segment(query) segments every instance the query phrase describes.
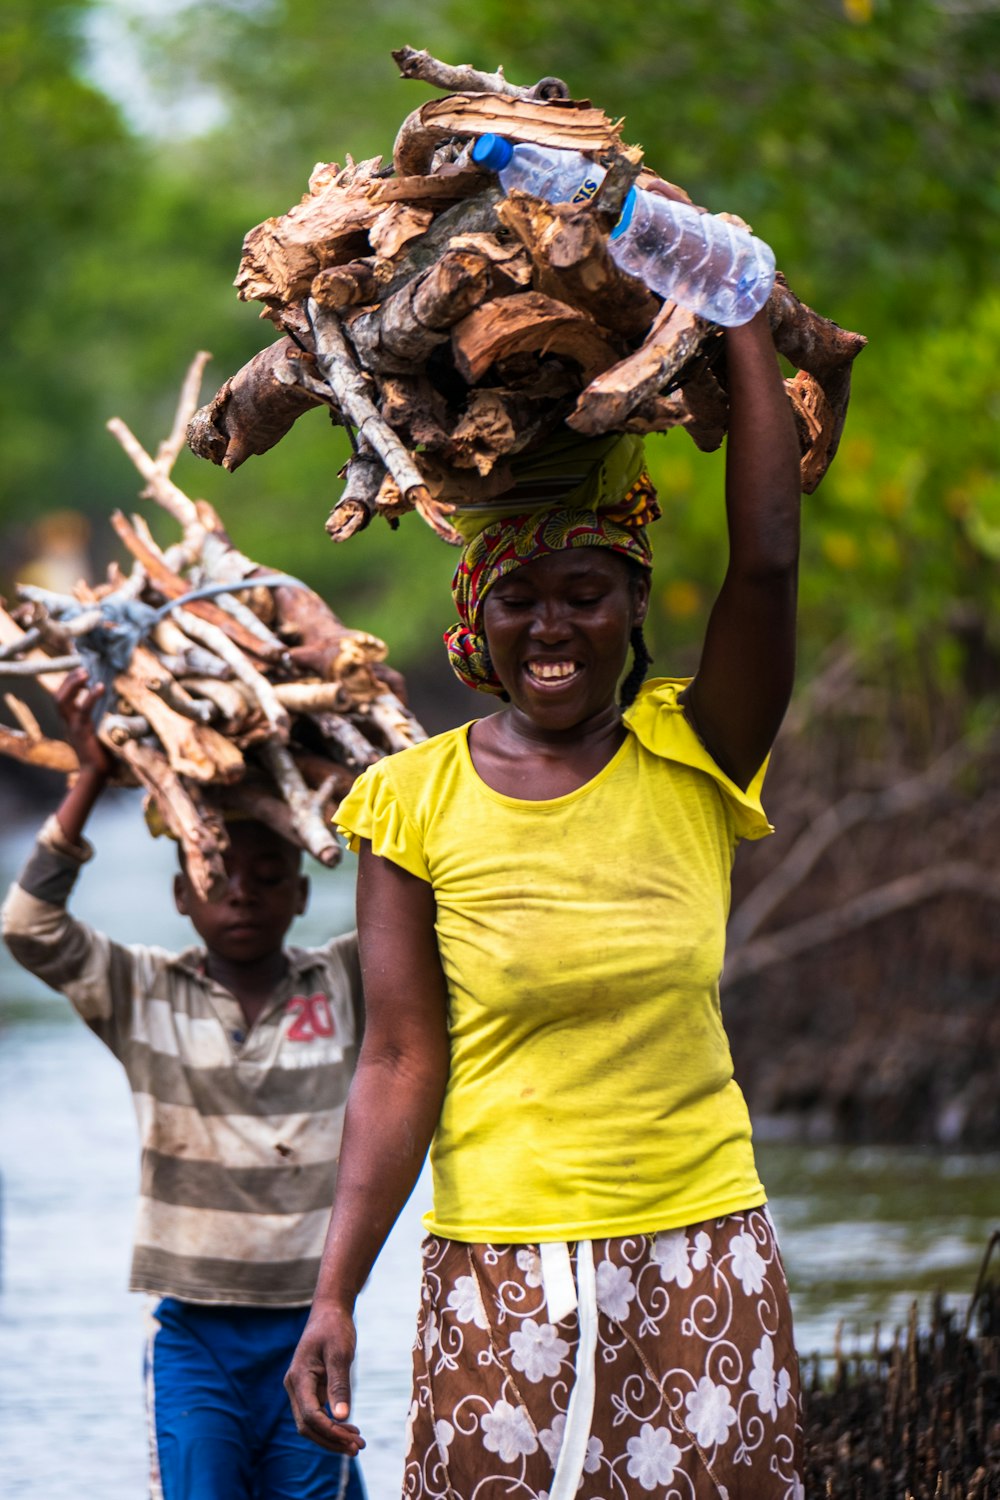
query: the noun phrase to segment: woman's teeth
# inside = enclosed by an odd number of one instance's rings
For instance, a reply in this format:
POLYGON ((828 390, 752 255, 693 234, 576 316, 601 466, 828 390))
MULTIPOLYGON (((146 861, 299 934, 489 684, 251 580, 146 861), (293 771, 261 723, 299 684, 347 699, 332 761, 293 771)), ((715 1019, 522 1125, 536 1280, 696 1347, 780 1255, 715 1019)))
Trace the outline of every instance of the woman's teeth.
POLYGON ((564 679, 574 674, 578 668, 577 663, 573 661, 551 662, 542 662, 534 661, 526 664, 526 669, 529 675, 540 681, 552 681, 564 679))

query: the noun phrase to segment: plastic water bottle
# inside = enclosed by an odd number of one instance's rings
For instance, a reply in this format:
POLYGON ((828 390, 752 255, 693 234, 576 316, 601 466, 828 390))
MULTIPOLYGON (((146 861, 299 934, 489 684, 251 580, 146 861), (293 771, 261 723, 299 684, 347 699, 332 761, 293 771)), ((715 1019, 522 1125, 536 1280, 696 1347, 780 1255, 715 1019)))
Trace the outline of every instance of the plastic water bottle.
POLYGON ((581 153, 572 150, 550 149, 527 143, 513 144, 503 137, 490 132, 477 139, 470 155, 477 165, 496 172, 505 191, 518 188, 551 202, 585 203, 593 199, 606 174, 606 170, 581 153))
POLYGON ((643 280, 650 289, 693 312, 729 328, 749 321, 768 299, 775 279, 775 258, 771 248, 757 237, 717 216, 699 213, 693 206, 633 187, 625 200, 619 220, 610 233, 609 253, 622 270, 643 280))

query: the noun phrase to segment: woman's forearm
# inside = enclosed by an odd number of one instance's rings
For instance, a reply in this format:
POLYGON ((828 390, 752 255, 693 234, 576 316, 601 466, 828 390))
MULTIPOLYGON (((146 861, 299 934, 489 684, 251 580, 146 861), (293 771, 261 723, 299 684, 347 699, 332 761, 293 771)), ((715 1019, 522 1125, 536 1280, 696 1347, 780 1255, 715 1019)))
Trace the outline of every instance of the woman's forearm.
POLYGON ((730 414, 727 442, 726 487, 731 566, 749 576, 794 572, 798 558, 800 493, 799 448, 792 410, 785 388, 764 310, 748 323, 726 332, 730 414))
POLYGON ((374 1044, 366 1038, 347 1103, 335 1201, 316 1288, 315 1300, 331 1300, 350 1310, 416 1182, 439 1116, 447 1078, 448 1062, 446 1039, 424 1047, 419 1061, 376 1054, 374 1044))

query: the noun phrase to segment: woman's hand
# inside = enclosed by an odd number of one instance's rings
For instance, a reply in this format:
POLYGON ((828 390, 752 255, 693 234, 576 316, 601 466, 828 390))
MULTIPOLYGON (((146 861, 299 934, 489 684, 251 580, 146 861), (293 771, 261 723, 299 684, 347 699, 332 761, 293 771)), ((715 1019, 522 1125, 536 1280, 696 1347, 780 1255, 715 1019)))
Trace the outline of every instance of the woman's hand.
POLYGON ((79 668, 68 674, 55 695, 56 706, 66 726, 68 739, 76 753, 81 769, 109 780, 114 770, 113 758, 96 734, 93 721, 93 711, 105 691, 103 685, 91 685, 84 669, 79 668))
POLYGON ((352 1313, 345 1307, 332 1301, 317 1298, 284 1381, 298 1432, 327 1450, 353 1457, 366 1445, 357 1427, 347 1421, 351 1404, 350 1371, 356 1347, 356 1332, 352 1313))

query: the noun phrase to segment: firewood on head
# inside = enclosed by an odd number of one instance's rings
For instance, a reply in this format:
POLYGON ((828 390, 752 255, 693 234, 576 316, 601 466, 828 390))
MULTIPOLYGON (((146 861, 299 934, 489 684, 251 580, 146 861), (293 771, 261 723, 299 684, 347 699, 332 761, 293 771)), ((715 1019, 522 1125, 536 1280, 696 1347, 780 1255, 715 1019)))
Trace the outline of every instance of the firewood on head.
POLYGON ((265 453, 283 437, 302 414, 321 403, 295 382, 295 372, 288 367, 289 354, 296 348, 287 336, 259 352, 220 388, 212 400, 195 413, 188 428, 188 443, 194 453, 233 472, 251 455, 265 453))

